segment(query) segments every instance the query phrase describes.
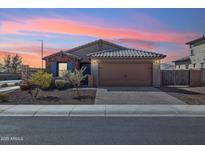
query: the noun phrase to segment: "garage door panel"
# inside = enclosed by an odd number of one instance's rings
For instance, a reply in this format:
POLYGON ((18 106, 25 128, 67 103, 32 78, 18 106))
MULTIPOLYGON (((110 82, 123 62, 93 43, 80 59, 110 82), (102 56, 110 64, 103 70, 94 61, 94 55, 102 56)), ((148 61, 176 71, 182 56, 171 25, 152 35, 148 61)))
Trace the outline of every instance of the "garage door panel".
POLYGON ((102 86, 150 86, 152 83, 152 64, 150 63, 108 63, 104 63, 99 65, 99 84, 102 86))

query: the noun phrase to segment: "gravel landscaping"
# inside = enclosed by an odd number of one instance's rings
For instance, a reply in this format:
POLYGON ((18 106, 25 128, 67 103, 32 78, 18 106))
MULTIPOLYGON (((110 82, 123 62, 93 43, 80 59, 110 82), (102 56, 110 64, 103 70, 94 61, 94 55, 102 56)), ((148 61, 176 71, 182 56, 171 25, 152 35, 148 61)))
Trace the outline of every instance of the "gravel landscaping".
POLYGON ((28 94, 28 91, 22 91, 19 89, 9 93, 9 98, 8 102, 2 102, 0 101, 1 104, 72 104, 70 105, 77 104, 85 105, 90 104, 94 104, 95 100, 96 90, 94 89, 88 89, 84 88, 86 89, 80 89, 80 97, 77 97, 76 92, 75 90, 70 89, 58 90, 56 89, 44 91, 40 91, 40 92, 37 99, 36 100, 32 100, 32 98, 30 94, 28 94))
MULTIPOLYGON (((205 93, 199 92, 193 90, 191 90, 195 88, 189 88, 189 87, 185 89, 185 88, 169 87, 161 87, 160 90, 165 92, 172 96, 177 98, 190 105, 205 105, 205 93)), ((201 87, 197 87, 198 89, 201 87)))

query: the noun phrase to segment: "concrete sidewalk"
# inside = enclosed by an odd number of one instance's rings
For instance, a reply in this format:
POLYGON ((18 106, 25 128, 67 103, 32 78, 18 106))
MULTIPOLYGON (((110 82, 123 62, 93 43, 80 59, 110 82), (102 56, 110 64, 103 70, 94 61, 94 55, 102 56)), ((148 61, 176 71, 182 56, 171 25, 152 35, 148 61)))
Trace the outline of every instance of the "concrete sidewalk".
POLYGON ((55 116, 63 116, 68 117, 79 116, 83 117, 96 116, 106 117, 119 116, 130 116, 132 117, 137 116, 135 117, 142 116, 196 116, 205 117, 205 106, 201 105, 0 105, 0 116, 55 116))

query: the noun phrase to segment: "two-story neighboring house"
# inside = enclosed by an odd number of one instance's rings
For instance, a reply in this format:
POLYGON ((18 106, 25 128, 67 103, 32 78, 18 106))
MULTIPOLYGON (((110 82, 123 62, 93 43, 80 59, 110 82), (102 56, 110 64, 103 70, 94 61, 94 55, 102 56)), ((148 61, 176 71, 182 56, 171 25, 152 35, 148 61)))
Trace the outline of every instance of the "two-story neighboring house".
POLYGON ((186 43, 186 45, 189 45, 190 49, 190 55, 177 60, 173 61, 175 64, 175 69, 198 69, 205 68, 205 36, 202 37, 197 39, 196 39, 192 41, 186 43))

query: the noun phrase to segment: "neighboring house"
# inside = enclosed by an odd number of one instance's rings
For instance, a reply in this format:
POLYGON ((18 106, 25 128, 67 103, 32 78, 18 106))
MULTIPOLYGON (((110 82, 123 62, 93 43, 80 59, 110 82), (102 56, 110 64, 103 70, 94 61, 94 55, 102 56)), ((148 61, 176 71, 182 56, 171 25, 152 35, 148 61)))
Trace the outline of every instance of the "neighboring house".
POLYGON ((174 70, 175 69, 175 65, 171 64, 162 63, 160 66, 160 69, 163 70, 174 70))
POLYGON ((173 61, 175 64, 175 68, 178 69, 198 69, 205 68, 205 36, 202 37, 197 39, 186 43, 186 45, 189 45, 190 49, 190 55, 177 60, 173 61))
POLYGON ((87 67, 86 68, 85 74, 89 74, 93 75, 94 79, 94 85, 97 86, 151 86, 160 87, 160 59, 167 57, 162 54, 134 49, 130 49, 101 39, 72 49, 65 51, 61 51, 43 58, 46 62, 46 70, 51 73, 55 76, 53 77, 62 76, 62 71, 66 69, 66 70, 71 71, 75 68, 87 67))

